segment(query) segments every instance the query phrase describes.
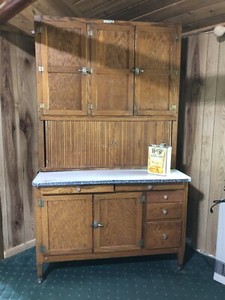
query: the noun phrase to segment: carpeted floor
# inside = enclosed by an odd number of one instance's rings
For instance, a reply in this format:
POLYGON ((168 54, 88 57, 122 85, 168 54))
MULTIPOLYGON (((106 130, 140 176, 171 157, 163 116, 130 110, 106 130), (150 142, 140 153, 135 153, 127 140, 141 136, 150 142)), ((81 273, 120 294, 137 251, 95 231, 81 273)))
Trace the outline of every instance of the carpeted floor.
POLYGON ((36 300, 40 299, 53 300, 61 299, 65 300, 69 299, 78 300, 94 299, 113 300, 174 300, 197 299, 202 300, 225 299, 225 286, 213 280, 214 266, 214 260, 198 253, 188 251, 185 267, 179 272, 176 267, 176 258, 174 255, 168 256, 153 256, 137 258, 114 259, 77 262, 55 263, 46 266, 46 277, 42 284, 37 284, 36 277, 35 249, 33 248, 10 258, 0 261, 0 299, 32 299, 36 300))

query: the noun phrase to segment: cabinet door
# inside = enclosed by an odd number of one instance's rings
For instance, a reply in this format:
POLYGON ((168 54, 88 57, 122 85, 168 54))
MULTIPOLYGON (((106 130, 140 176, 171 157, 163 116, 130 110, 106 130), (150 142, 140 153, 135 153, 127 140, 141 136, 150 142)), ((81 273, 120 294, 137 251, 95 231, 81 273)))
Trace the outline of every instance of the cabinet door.
POLYGON ((132 71, 134 63, 134 27, 132 26, 109 24, 93 24, 92 29, 93 35, 91 41, 91 64, 93 71, 91 78, 91 97, 92 115, 133 115, 133 81, 134 77, 132 71))
POLYGON ((59 196, 53 195, 55 196, 45 196, 42 209, 42 226, 43 246, 46 252, 53 255, 81 253, 92 253, 92 229, 91 225, 92 221, 92 195, 75 195, 59 196))
POLYGON ((136 27, 136 34, 135 41, 136 45, 135 60, 135 66, 137 69, 135 77, 135 97, 134 114, 139 115, 166 115, 177 114, 178 106, 179 76, 180 44, 180 37, 178 40, 178 35, 176 27, 165 27, 150 25, 152 26, 140 26, 142 25, 136 27))
POLYGON ((87 114, 87 81, 88 75, 84 75, 81 71, 83 67, 88 67, 87 57, 86 24, 75 21, 69 21, 67 22, 62 20, 57 22, 52 21, 51 25, 47 24, 42 24, 39 30, 41 33, 37 34, 36 45, 37 67, 38 86, 38 98, 40 107, 43 108, 43 114, 58 115, 83 115, 87 114))
POLYGON ((102 252, 121 251, 136 250, 141 249, 140 240, 141 242, 142 220, 142 208, 141 199, 142 193, 117 193, 113 194, 103 194, 94 196, 94 219, 100 226, 94 229, 94 252, 102 252))

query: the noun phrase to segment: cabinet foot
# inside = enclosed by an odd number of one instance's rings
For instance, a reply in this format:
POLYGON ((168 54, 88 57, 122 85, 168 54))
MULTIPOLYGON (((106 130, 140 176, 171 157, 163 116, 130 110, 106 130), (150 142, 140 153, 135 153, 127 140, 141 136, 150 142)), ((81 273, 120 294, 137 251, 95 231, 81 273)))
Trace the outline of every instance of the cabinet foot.
POLYGON ((43 264, 37 264, 37 274, 38 280, 37 278, 37 283, 40 283, 38 284, 42 283, 43 279, 43 264))
POLYGON ((41 284, 43 280, 43 277, 39 278, 37 280, 38 285, 39 284, 41 284))

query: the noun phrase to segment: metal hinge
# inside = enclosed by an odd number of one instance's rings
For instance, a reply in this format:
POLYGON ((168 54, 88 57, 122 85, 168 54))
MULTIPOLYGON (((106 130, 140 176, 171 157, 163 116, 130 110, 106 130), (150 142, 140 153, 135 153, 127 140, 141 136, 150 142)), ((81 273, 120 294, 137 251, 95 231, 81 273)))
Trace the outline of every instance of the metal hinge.
POLYGON ((144 246, 144 239, 141 239, 139 242, 139 245, 142 249, 144 246))
POLYGON ((39 249, 40 253, 45 253, 46 251, 46 247, 44 245, 40 245, 39 249))
POLYGON ((44 200, 40 198, 39 200, 38 198, 38 207, 42 207, 40 208, 44 207, 44 200))
POLYGON ((44 109, 45 108, 45 104, 44 103, 40 103, 39 106, 39 108, 44 109))
POLYGON ((43 27, 37 27, 35 31, 33 32, 36 34, 44 33, 43 32, 43 27))
POLYGON ((88 34, 89 37, 93 37, 93 30, 88 30, 87 34, 88 34))
POLYGON ((38 70, 39 72, 43 72, 44 71, 44 67, 42 66, 38 66, 38 70))
POLYGON ((88 103, 88 115, 91 115, 92 113, 93 108, 93 104, 92 103, 88 103))
POLYGON ((140 198, 140 203, 145 203, 146 202, 146 198, 145 195, 142 195, 140 198))
POLYGON ((179 39, 179 35, 176 34, 175 36, 175 40, 178 41, 179 39))

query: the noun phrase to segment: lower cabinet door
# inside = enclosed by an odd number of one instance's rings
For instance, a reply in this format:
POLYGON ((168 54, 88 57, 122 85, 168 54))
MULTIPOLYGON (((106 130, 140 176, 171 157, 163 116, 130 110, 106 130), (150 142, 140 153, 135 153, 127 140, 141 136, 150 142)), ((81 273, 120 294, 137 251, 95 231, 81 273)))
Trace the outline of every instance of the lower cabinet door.
POLYGON ((138 192, 125 193, 103 194, 94 196, 94 219, 93 228, 94 242, 94 252, 97 253, 101 252, 124 251, 136 250, 141 249, 142 227, 142 206, 141 199, 142 193, 138 192))
POLYGON ((182 230, 181 221, 176 221, 172 220, 174 221, 167 221, 151 222, 147 222, 146 235, 146 248, 149 249, 169 248, 173 248, 180 247, 181 241, 181 232, 182 230))
POLYGON ((47 196, 43 197, 42 218, 42 225, 43 247, 45 253, 54 255, 81 253, 92 253, 92 247, 92 199, 92 195, 74 195, 60 196, 54 195, 52 196, 47 196))

